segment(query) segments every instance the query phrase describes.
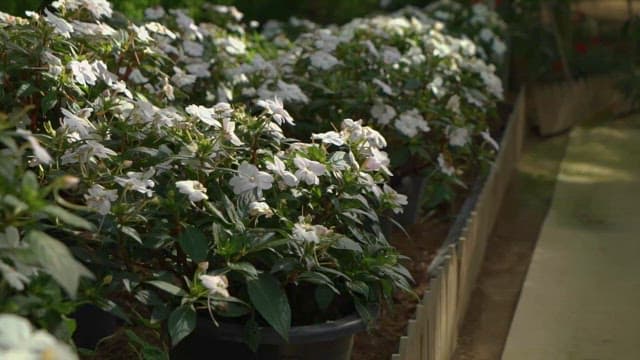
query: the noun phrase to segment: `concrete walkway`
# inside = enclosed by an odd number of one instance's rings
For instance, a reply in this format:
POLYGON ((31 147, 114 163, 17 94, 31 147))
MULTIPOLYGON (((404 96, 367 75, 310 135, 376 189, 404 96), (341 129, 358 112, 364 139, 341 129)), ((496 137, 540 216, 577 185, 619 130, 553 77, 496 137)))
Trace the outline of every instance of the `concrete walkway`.
POLYGON ((577 128, 571 132, 566 155, 561 165, 553 201, 538 241, 509 333, 502 360, 640 360, 640 116, 591 128, 577 128))

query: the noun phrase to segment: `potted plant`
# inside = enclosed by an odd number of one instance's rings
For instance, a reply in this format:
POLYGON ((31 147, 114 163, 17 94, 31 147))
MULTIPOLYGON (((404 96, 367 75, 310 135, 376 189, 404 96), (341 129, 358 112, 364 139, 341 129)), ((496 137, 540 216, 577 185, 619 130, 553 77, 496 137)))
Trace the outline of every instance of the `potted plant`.
MULTIPOLYGON (((149 31, 167 32, 156 24, 113 28, 98 19, 111 13, 82 4, 74 9, 58 1, 58 13, 49 12, 3 26, 0 30, 4 40, 0 49, 7 62, 3 64, 4 95, 1 108, 10 110, 23 104, 31 106, 21 121, 45 141, 51 160, 39 166, 41 184, 52 184, 60 174, 73 174, 79 183, 57 194, 63 204, 84 204, 70 208, 92 226, 91 233, 63 238, 99 281, 81 289, 84 295, 125 322, 123 333, 138 353, 165 354, 204 322, 242 324, 244 331, 243 341, 259 351, 261 328, 272 328, 284 341, 296 336, 294 327, 337 321, 332 326, 344 335, 340 319, 356 314, 367 321, 373 316, 371 307, 389 302, 394 289, 409 290, 410 275, 401 264, 402 257, 387 242, 380 229, 381 214, 399 212, 407 199, 389 187, 384 137, 359 121, 345 119, 338 130, 315 134, 309 143, 285 137, 283 129, 295 123, 278 98, 264 98, 247 109, 224 102, 193 104, 180 95, 172 75, 164 71, 173 58, 148 35, 149 31)), ((364 323, 355 319, 348 331, 363 329, 364 323)), ((192 29, 183 15, 177 15, 183 27, 192 29)), ((177 60, 193 63, 195 55, 177 60)))

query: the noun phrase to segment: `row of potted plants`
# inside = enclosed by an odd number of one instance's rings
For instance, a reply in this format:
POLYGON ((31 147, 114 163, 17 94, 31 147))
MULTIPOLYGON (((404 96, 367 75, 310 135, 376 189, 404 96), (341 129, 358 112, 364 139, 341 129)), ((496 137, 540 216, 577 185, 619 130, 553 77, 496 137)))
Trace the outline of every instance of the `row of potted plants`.
POLYGON ((0 354, 48 352, 64 359, 71 358, 69 347, 53 340, 91 346, 98 339, 79 340, 78 307, 91 303, 117 317, 123 325, 116 335, 126 339, 132 351, 142 358, 167 358, 168 349, 182 342, 174 357, 187 356, 185 340, 199 324, 222 323, 241 328, 239 337, 254 351, 274 337, 288 341, 293 327, 336 320, 356 312, 362 320, 333 323, 357 330, 374 316, 376 307, 390 303, 395 290, 411 291, 411 277, 402 264, 403 258, 385 239, 382 220, 401 212, 408 200, 389 183, 393 172, 432 174, 431 186, 465 185, 466 176, 490 161, 495 145, 485 121, 503 94, 493 66, 477 55, 474 42, 448 34, 443 23, 405 13, 357 20, 340 27, 318 28, 290 39, 277 30, 271 38, 241 24, 241 15, 235 8, 209 5, 206 10, 213 22, 197 24, 181 10, 148 9, 146 23, 134 24, 114 13, 106 0, 58 0, 41 13, 27 13, 25 19, 0 13, 0 135, 2 159, 0 166, 0 269, 2 273, 0 312, 21 315, 56 338, 32 330, 22 319, 6 315, 0 335, 0 354), (33 336, 42 342, 21 341, 33 336))

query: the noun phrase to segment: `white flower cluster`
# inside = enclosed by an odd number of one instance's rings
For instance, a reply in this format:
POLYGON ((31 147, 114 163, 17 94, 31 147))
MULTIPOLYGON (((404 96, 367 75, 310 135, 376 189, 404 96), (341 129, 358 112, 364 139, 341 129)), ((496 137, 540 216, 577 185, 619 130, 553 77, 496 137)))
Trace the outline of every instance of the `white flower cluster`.
POLYGON ((40 359, 63 360, 73 360, 78 358, 68 345, 62 343, 49 333, 43 330, 35 330, 28 320, 19 316, 11 314, 0 314, 0 358, 7 359, 40 359))

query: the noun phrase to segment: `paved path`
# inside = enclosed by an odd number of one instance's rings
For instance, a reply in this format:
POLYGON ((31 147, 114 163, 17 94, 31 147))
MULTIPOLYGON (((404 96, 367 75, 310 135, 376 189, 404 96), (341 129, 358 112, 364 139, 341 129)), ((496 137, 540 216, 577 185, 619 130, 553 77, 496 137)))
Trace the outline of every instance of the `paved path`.
POLYGON ((566 155, 561 165, 553 201, 541 232, 523 288, 503 354, 503 360, 640 360, 640 116, 592 128, 577 128, 571 132, 566 155))

